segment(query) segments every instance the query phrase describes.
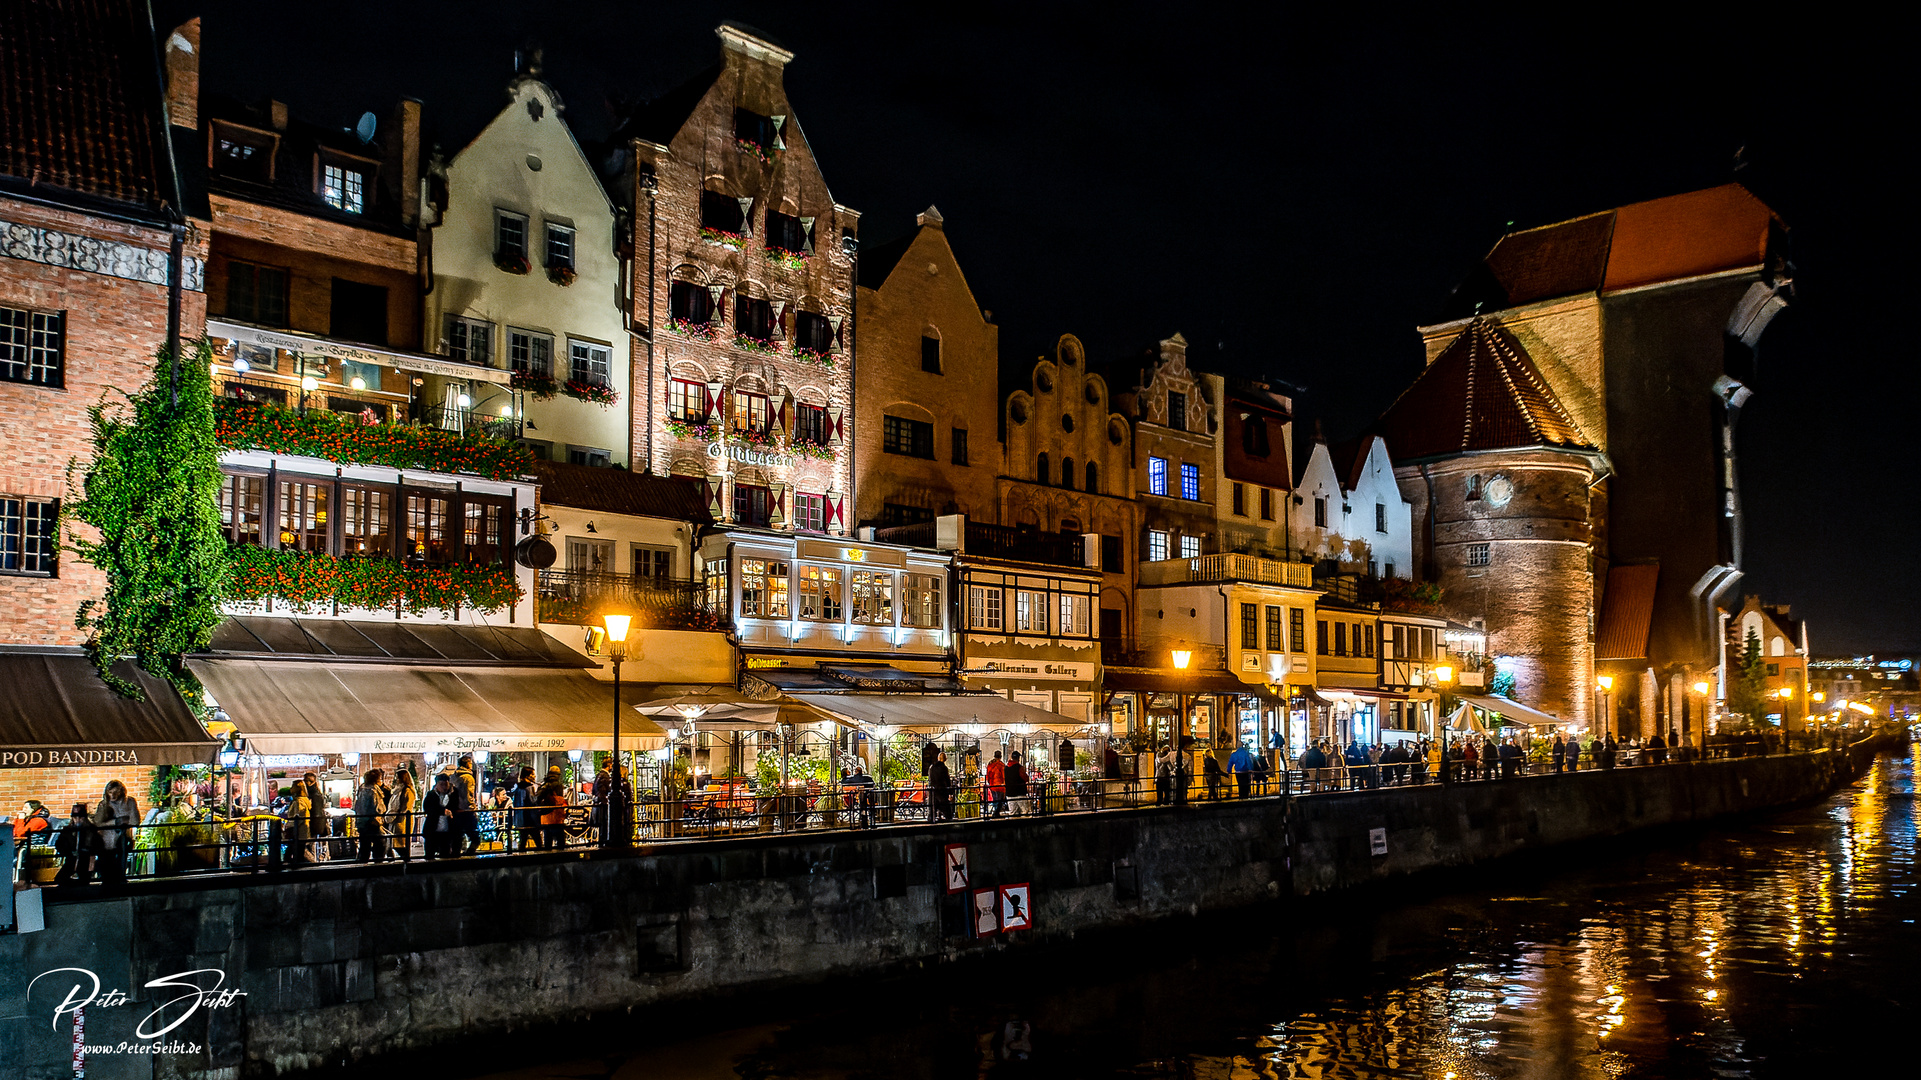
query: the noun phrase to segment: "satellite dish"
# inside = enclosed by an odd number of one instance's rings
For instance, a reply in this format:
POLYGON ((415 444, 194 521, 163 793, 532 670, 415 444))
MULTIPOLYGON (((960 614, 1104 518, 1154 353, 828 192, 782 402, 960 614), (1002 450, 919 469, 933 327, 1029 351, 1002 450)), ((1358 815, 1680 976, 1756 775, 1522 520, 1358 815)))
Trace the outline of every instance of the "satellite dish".
POLYGON ((370 143, 375 135, 377 121, 374 114, 370 111, 364 113, 355 126, 354 130, 361 143, 370 143))

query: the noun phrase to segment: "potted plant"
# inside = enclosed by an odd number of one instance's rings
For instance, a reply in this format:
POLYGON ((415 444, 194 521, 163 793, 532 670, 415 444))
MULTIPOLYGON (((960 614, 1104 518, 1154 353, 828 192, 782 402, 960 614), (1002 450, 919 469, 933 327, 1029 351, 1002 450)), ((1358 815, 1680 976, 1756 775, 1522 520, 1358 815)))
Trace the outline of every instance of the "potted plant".
POLYGON ((563 287, 572 285, 577 277, 577 272, 571 264, 561 264, 548 267, 548 278, 554 283, 563 287))
POLYGON ((531 267, 525 253, 507 251, 495 253, 494 262, 497 268, 505 272, 517 275, 524 275, 530 272, 531 267))
POLYGON ((538 400, 550 400, 559 392, 559 385, 552 375, 543 373, 516 369, 511 373, 510 384, 513 389, 520 390, 530 394, 538 400))

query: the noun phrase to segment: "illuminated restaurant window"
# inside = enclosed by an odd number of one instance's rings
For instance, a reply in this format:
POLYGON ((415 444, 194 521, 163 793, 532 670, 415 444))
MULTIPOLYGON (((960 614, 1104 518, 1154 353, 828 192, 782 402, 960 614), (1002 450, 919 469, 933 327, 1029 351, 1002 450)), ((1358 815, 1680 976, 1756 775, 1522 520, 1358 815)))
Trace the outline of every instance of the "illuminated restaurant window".
POLYGON ((877 625, 893 625, 894 576, 892 572, 856 569, 852 571, 850 582, 853 600, 852 622, 877 625))
POLYGON ((782 561, 758 559, 741 559, 741 617, 785 619, 789 616, 789 564, 782 561))
POLYGON ((799 617, 806 620, 836 622, 842 620, 844 603, 841 587, 841 570, 836 567, 815 566, 802 564, 799 569, 799 617))

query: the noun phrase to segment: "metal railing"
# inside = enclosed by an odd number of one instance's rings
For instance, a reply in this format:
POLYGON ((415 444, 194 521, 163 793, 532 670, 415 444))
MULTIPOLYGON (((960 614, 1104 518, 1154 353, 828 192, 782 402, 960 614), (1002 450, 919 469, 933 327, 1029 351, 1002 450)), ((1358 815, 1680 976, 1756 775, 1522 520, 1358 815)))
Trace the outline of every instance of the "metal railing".
POLYGON ((602 607, 619 606, 634 615, 639 628, 700 630, 717 628, 717 622, 704 605, 704 592, 701 583, 573 570, 541 570, 537 580, 537 606, 539 622, 595 625, 602 607))
POLYGON ((1312 564, 1288 562, 1239 553, 1217 554, 1142 563, 1140 567, 1141 585, 1203 584, 1241 582, 1303 588, 1315 588, 1312 564))
MULTIPOLYGON (((442 815, 440 827, 419 812, 363 819, 344 809, 327 809, 325 836, 316 835, 315 817, 291 818, 263 810, 177 821, 155 820, 125 830, 117 849, 103 849, 99 827, 60 822, 20 854, 27 876, 43 884, 82 884, 226 874, 271 874, 304 867, 369 862, 514 857, 632 845, 689 842, 743 836, 855 830, 959 821, 1108 812, 1155 806, 1317 796, 1441 783, 1439 772, 1427 758, 1352 765, 1338 760, 1314 769, 1280 761, 1276 750, 1250 770, 1209 769, 1202 751, 1152 761, 1145 774, 1034 778, 1024 796, 998 791, 976 776, 939 788, 918 777, 894 786, 797 782, 770 791, 744 780, 713 779, 691 793, 668 798, 644 791, 638 799, 483 809, 442 815), (74 830, 73 854, 60 851, 65 830, 74 830)), ((1720 737, 1704 749, 1623 748, 1592 761, 1585 749, 1571 771, 1548 761, 1449 762, 1449 783, 1557 782, 1562 775, 1776 753, 1843 750, 1874 732, 1851 729, 1795 738, 1791 745, 1720 737)))
MULTIPOLYGON (((524 420, 516 415, 501 415, 497 412, 487 412, 480 409, 443 406, 416 406, 416 419, 422 426, 463 433, 479 432, 505 439, 519 439, 524 431, 524 420)), ((502 402, 511 401, 503 397, 502 402)))

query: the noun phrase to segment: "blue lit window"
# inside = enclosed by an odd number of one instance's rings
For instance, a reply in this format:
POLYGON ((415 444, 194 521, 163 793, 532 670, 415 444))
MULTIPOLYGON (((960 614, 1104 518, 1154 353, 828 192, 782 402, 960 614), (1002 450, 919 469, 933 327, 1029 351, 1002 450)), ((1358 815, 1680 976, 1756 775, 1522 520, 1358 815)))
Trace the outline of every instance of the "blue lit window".
POLYGON ((1180 468, 1181 486, 1181 498, 1189 500, 1197 500, 1201 499, 1200 488, 1200 475, 1198 465, 1183 463, 1180 468))
POLYGON ((1149 493, 1162 496, 1167 495, 1167 459, 1156 457, 1149 457, 1148 473, 1149 493))

